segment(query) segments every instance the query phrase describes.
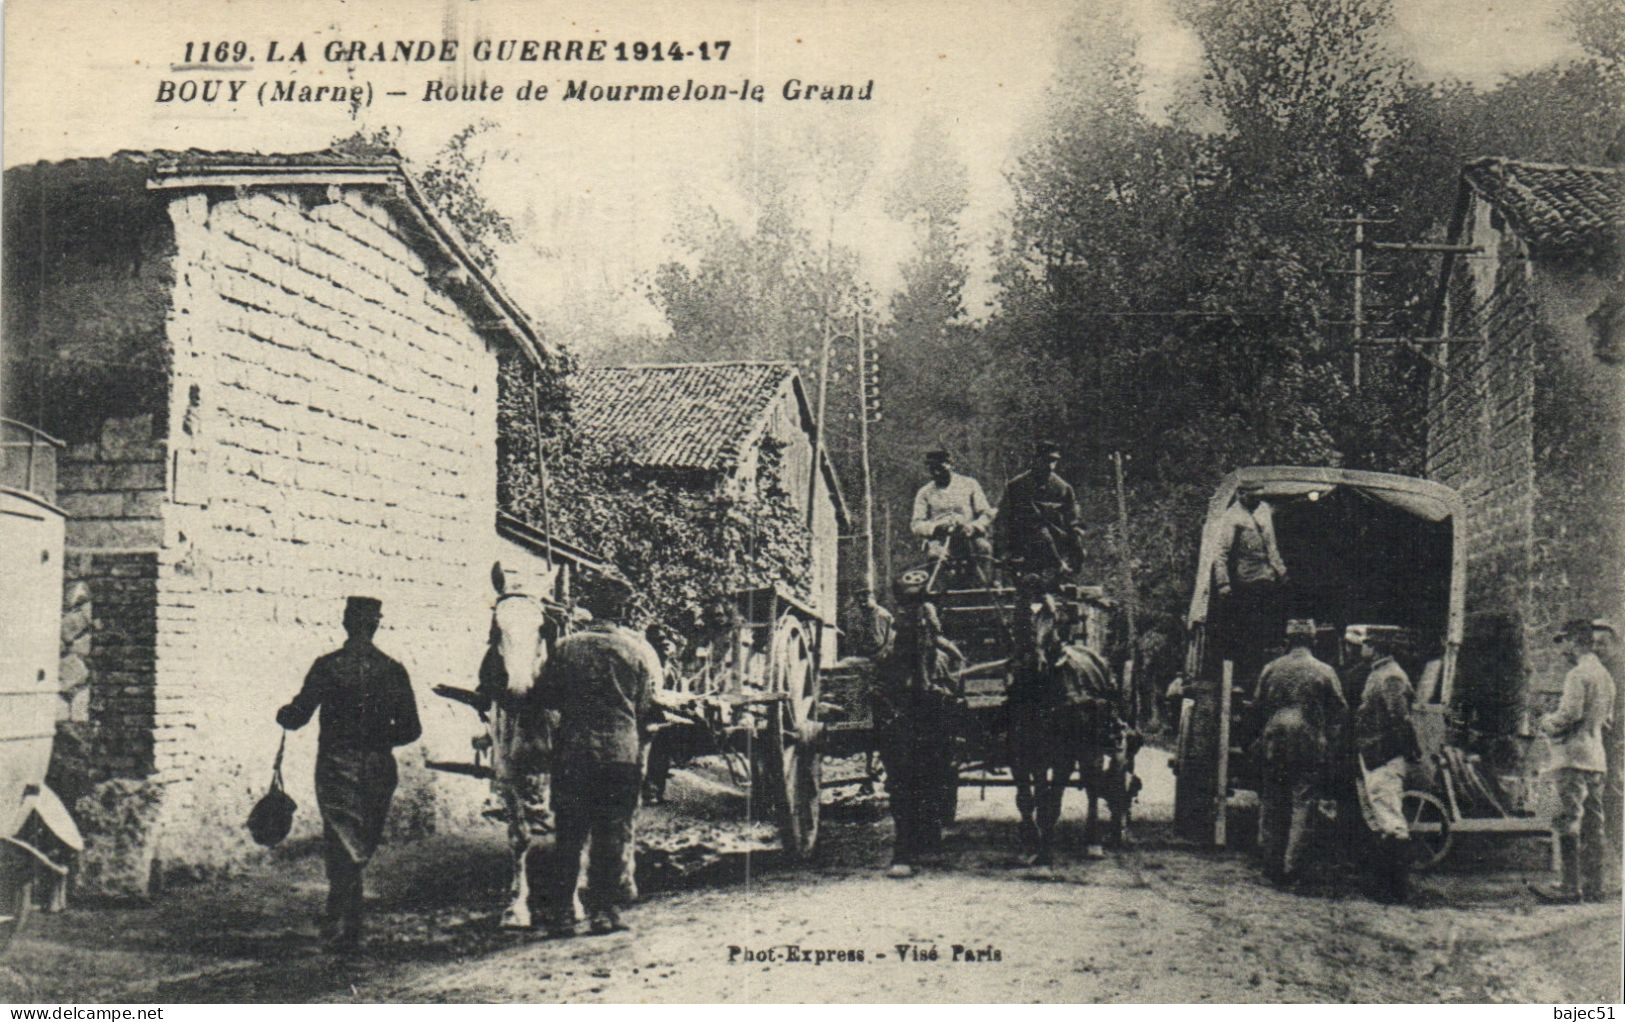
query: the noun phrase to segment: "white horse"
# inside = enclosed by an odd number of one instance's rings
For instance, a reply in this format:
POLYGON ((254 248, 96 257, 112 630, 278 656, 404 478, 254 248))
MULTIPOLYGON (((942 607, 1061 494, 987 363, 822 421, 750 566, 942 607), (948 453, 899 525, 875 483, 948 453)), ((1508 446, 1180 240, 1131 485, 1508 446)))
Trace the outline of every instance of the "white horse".
POLYGON ((546 713, 535 707, 530 697, 548 653, 548 618, 539 595, 552 592, 556 568, 537 581, 535 594, 511 587, 506 573, 499 563, 493 567, 492 582, 498 595, 492 614, 491 643, 480 668, 479 691, 492 701, 487 717, 495 792, 503 805, 513 863, 510 903, 499 921, 503 928, 527 929, 532 926, 528 861, 541 836, 551 829, 546 805, 551 744, 551 724, 546 713))

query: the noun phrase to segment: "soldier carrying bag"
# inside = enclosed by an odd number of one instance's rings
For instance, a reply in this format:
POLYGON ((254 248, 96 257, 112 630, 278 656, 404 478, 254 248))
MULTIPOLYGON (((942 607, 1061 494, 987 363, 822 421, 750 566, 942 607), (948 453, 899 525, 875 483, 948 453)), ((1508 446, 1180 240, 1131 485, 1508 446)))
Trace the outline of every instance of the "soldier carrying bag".
POLYGON ((281 842, 289 832, 297 803, 286 793, 281 770, 286 741, 286 732, 284 732, 275 760, 271 785, 267 792, 253 807, 245 824, 255 842, 265 847, 273 847, 281 842))

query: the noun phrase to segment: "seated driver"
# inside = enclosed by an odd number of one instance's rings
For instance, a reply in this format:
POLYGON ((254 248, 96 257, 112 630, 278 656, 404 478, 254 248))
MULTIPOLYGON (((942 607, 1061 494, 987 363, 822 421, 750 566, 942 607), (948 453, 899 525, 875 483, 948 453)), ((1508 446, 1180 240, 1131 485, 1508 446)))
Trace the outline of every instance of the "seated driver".
POLYGON ((911 532, 926 541, 926 552, 932 560, 974 558, 984 576, 993 550, 987 534, 993 518, 993 511, 980 485, 974 478, 953 472, 952 457, 947 450, 937 449, 926 454, 926 465, 931 478, 916 492, 911 521, 911 532))

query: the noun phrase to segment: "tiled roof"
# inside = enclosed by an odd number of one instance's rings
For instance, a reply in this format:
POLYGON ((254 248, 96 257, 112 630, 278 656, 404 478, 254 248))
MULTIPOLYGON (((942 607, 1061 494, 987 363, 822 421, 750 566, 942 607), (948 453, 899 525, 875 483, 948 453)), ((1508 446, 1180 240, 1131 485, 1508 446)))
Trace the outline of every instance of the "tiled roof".
POLYGON ((758 433, 769 410, 796 369, 790 363, 734 362, 626 366, 584 369, 576 374, 572 408, 579 427, 623 451, 632 465, 645 468, 712 471, 724 469, 758 433))
POLYGON ((1513 229, 1538 255, 1563 255, 1602 251, 1616 246, 1625 223, 1625 178, 1614 168, 1530 163, 1499 158, 1484 158, 1468 164, 1462 173, 1467 182, 1506 217, 1513 229))

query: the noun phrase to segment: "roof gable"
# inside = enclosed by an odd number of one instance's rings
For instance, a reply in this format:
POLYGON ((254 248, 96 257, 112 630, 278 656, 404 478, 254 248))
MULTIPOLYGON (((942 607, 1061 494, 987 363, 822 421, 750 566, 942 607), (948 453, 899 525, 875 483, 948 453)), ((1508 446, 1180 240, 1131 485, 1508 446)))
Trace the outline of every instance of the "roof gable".
POLYGON ((579 427, 624 451, 629 462, 637 467, 666 470, 727 471, 765 428, 768 415, 796 374, 789 363, 736 362, 624 366, 586 369, 576 373, 572 409, 579 427))
POLYGON ((1616 248, 1625 225, 1625 177, 1612 168, 1534 163, 1486 157, 1468 164, 1463 169, 1463 181, 1497 209, 1536 256, 1556 256, 1596 254, 1616 248))
POLYGON ((418 252, 444 269, 438 275, 440 286, 459 303, 481 309, 486 315, 476 320, 476 327, 505 334, 538 365, 550 354, 540 332, 489 272, 472 257, 462 236, 436 212, 410 177, 399 154, 391 150, 372 153, 358 153, 334 149, 293 153, 259 153, 193 150, 120 151, 103 163, 132 165, 146 169, 148 190, 313 186, 369 188, 380 194, 418 252))

